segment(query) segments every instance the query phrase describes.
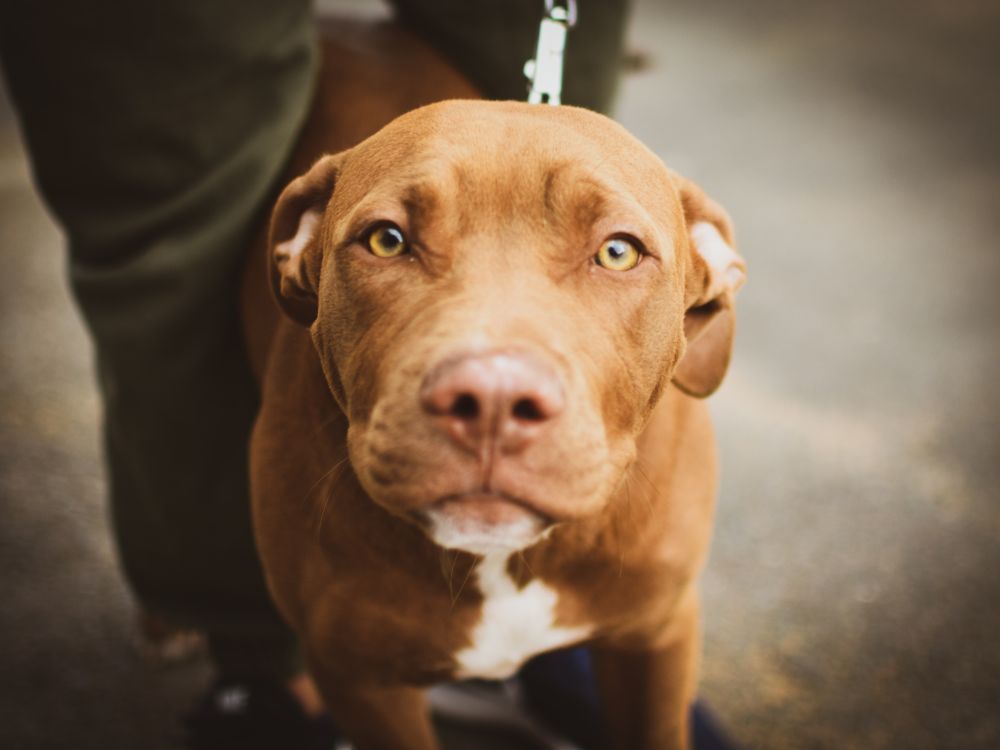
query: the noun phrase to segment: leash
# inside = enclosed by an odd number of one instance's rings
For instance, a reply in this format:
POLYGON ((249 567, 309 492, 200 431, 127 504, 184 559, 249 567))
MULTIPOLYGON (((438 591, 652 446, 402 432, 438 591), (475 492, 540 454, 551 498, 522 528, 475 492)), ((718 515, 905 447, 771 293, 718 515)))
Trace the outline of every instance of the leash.
POLYGON ((576 24, 577 20, 576 0, 545 0, 545 13, 540 23, 538 39, 534 58, 525 63, 524 72, 530 83, 528 103, 557 105, 561 104, 561 96, 565 47, 568 30, 576 24))

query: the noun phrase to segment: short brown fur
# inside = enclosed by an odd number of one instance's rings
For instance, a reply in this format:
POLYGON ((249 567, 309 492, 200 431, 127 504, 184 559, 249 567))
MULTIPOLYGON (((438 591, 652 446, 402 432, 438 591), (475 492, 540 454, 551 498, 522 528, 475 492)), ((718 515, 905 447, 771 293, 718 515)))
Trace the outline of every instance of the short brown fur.
MULTIPOLYGON (((705 405, 670 384, 698 346, 694 334, 713 329, 712 315, 694 327, 690 315, 713 304, 731 318, 731 302, 702 299, 708 269, 690 246, 687 229, 693 221, 710 220, 730 242, 731 230, 724 212, 611 121, 583 110, 454 101, 392 119, 438 98, 473 99, 476 92, 429 50, 395 27, 342 27, 324 41, 325 62, 314 108, 289 170, 300 175, 322 155, 331 153, 285 191, 275 211, 270 244, 261 238, 248 265, 243 295, 248 347, 262 383, 263 405, 252 440, 252 480, 255 523, 261 555, 276 603, 305 644, 309 666, 339 724, 360 748, 436 748, 420 687, 454 676, 455 658, 481 616, 482 596, 474 583, 475 555, 439 548, 407 514, 444 491, 441 476, 474 476, 472 461, 438 442, 412 404, 417 379, 475 330, 490 330, 491 340, 539 351, 560 374, 577 409, 554 441, 532 448, 530 466, 509 481, 558 522, 548 538, 511 557, 509 569, 519 586, 538 578, 559 592, 558 624, 589 623, 612 741, 619 748, 686 748, 687 709, 694 692, 697 648, 697 582, 710 537, 716 468, 711 426, 705 405), (356 245, 358 227, 379 216, 398 222, 419 246, 412 256, 381 262, 356 245), (594 267, 589 259, 602 237, 622 231, 634 236, 651 252, 628 278, 594 267), (268 253, 294 233, 301 213, 311 207, 322 214, 318 239, 303 252, 294 273, 268 253), (281 315, 266 285, 269 277, 288 315, 281 315)), ((706 355, 709 369, 685 375, 697 396, 715 389, 728 361, 731 324, 706 355)))

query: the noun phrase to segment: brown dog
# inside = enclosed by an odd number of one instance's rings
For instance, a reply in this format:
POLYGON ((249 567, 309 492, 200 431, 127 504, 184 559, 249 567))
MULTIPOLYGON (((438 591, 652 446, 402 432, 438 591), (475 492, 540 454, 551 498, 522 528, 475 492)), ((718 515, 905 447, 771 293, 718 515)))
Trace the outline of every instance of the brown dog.
POLYGON ((628 748, 678 748, 687 746, 687 712, 695 684, 698 598, 695 581, 708 545, 715 488, 714 438, 702 398, 716 389, 727 367, 733 334, 732 296, 745 275, 725 212, 612 121, 583 109, 453 100, 409 112, 358 144, 363 135, 421 100, 474 93, 429 52, 398 32, 384 29, 376 50, 406 48, 398 61, 358 61, 362 45, 327 44, 337 79, 326 77, 299 162, 331 151, 285 189, 274 210, 268 250, 270 277, 284 316, 272 315, 252 270, 246 296, 251 350, 263 378, 263 404, 252 442, 252 501, 261 556, 276 603, 305 644, 309 667, 338 723, 359 748, 435 748, 421 687, 454 677, 505 677, 535 653, 582 642, 592 646, 613 743, 628 748), (409 87, 395 80, 378 105, 352 103, 343 83, 353 71, 368 92, 380 67, 412 77, 409 87))

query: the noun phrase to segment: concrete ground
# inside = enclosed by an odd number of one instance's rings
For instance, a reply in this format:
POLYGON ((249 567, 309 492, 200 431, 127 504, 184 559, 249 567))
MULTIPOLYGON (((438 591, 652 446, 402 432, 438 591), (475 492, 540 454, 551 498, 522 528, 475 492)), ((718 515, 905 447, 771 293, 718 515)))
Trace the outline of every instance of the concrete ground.
MULTIPOLYGON (((732 212, 751 277, 740 297, 740 335, 732 374, 713 402, 722 450, 723 476, 717 535, 705 583, 705 651, 701 692, 747 748, 983 749, 1000 747, 1000 402, 997 398, 1000 243, 1000 6, 986 0, 849 0, 840 3, 640 1, 633 26, 633 46, 651 55, 652 68, 625 81, 619 118, 673 166, 701 183, 732 212)), ((65 288, 61 237, 34 193, 11 113, 3 104, 0 120, 0 588, 0 748, 171 748, 177 720, 207 678, 204 664, 153 672, 132 647, 132 611, 107 534, 96 394, 89 341, 65 288)))

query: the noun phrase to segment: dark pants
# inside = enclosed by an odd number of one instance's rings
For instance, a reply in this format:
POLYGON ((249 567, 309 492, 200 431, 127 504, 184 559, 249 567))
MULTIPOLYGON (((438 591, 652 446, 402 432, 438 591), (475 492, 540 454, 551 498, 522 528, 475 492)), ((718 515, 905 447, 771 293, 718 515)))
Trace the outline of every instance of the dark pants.
MULTIPOLYGON (((256 555, 249 519, 246 446, 258 399, 242 347, 237 316, 237 282, 249 236, 264 215, 308 107, 317 60, 311 5, 307 0, 173 0, 159 3, 65 0, 0 0, 0 61, 19 114, 39 189, 68 237, 70 282, 95 343, 104 411, 114 527, 124 571, 143 609, 171 622, 208 631, 216 661, 222 670, 264 670, 283 675, 297 668, 295 641, 269 601, 256 555)), ((524 99, 526 88, 520 68, 533 51, 543 0, 397 0, 401 17, 454 61, 489 97, 524 99)), ((604 110, 609 107, 618 71, 627 0, 579 0, 581 24, 569 36, 564 102, 604 110)))

